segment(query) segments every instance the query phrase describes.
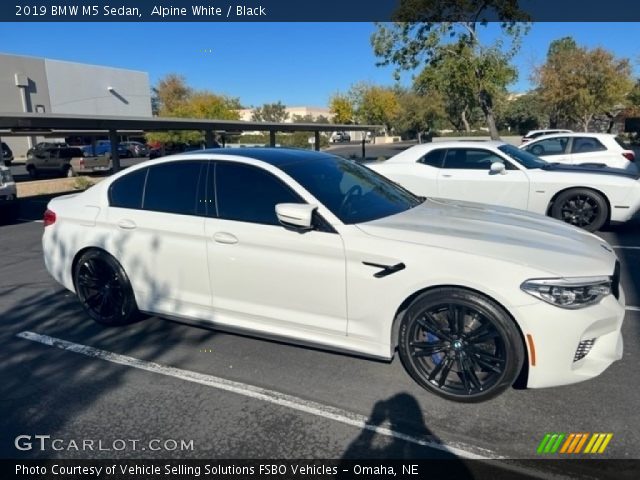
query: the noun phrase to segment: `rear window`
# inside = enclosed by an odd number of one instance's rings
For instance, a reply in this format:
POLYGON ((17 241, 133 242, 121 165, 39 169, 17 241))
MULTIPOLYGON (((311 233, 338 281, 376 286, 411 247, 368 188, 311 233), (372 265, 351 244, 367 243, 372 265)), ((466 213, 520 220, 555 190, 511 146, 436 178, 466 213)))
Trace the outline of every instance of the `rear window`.
POLYGON ((631 148, 629 144, 625 142, 622 138, 618 137, 615 137, 615 140, 618 145, 622 148, 626 150, 630 150, 631 148))
POLYGON ((59 150, 59 154, 58 154, 60 158, 65 158, 82 157, 83 153, 81 149, 77 148, 60 148, 59 150))
POLYGON ((138 209, 142 208, 142 197, 148 168, 144 168, 127 174, 115 181, 109 188, 109 199, 111 207, 138 209))

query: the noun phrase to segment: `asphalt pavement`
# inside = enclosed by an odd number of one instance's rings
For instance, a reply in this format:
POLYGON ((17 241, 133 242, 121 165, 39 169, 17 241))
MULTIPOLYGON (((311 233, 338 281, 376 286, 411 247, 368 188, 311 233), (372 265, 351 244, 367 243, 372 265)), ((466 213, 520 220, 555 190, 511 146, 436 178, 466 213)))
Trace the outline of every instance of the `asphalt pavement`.
POLYGON ((599 233, 618 249, 629 308, 623 328, 625 357, 595 379, 575 385, 537 390, 512 390, 483 404, 455 404, 421 390, 405 372, 397 358, 387 363, 185 325, 154 317, 123 328, 106 328, 91 322, 73 296, 50 278, 43 265, 40 241, 43 227, 38 221, 48 199, 36 198, 22 206, 22 220, 0 227, 3 251, 0 263, 0 384, 0 458, 452 458, 498 457, 536 459, 536 449, 546 432, 613 432, 613 437, 603 458, 637 459, 640 434, 637 409, 640 404, 638 361, 640 357, 640 221, 599 233), (44 449, 18 450, 14 442, 18 435, 51 435, 63 450, 44 449), (67 449, 70 441, 87 440, 102 441, 105 450, 67 449), (137 440, 137 449, 117 450, 122 439, 137 440), (157 440, 156 447, 166 445, 172 448, 151 449, 150 440, 157 440))

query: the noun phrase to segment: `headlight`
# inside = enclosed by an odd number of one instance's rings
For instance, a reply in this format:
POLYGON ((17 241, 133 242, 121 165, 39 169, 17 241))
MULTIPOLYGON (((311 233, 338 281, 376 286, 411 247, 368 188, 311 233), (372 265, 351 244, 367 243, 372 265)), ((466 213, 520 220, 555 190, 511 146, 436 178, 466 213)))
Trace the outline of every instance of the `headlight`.
POLYGON ((571 309, 577 309, 598 303, 606 296, 611 294, 611 278, 604 276, 602 277, 561 278, 541 279, 533 279, 525 281, 521 286, 522 290, 548 303, 562 308, 571 309))

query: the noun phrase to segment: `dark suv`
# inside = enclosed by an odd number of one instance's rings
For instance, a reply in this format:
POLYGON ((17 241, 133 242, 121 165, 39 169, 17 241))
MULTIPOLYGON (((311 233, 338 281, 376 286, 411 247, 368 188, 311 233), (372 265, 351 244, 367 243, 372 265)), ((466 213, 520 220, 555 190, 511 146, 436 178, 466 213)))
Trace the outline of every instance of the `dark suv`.
POLYGON ((5 165, 10 166, 13 160, 14 160, 13 153, 9 146, 4 142, 1 142, 2 154, 2 160, 4 161, 5 165))

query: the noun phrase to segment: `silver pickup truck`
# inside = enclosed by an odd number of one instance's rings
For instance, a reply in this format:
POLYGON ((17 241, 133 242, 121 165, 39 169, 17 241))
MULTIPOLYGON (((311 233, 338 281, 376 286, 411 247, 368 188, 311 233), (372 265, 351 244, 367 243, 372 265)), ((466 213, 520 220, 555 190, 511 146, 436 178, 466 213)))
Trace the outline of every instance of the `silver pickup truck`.
POLYGON ((85 173, 96 173, 109 171, 111 167, 111 162, 107 155, 85 157, 81 149, 73 147, 51 147, 37 150, 34 153, 26 162, 26 168, 31 178, 36 178, 41 174, 66 176, 70 177, 85 173))

